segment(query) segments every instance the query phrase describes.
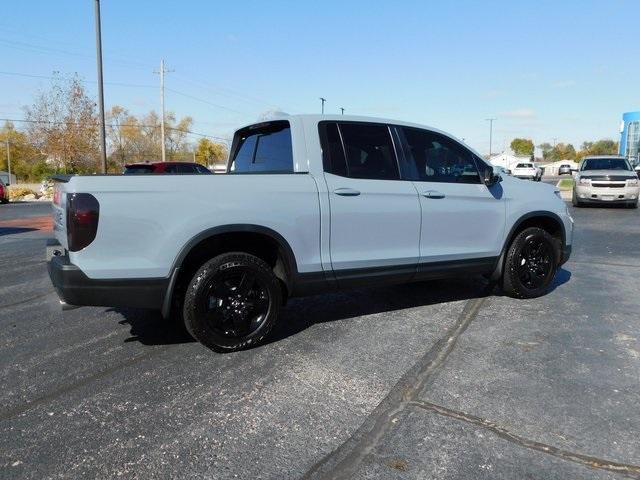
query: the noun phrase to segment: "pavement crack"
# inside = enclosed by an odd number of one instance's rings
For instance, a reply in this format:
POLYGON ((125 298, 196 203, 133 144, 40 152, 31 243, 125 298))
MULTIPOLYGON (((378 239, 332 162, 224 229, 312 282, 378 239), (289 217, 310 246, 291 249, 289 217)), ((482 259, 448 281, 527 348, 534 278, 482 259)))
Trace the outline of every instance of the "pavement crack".
POLYGON ((435 343, 394 386, 383 400, 369 416, 358 430, 345 442, 314 465, 302 478, 307 479, 315 478, 324 479, 351 479, 365 459, 373 453, 387 432, 395 425, 397 417, 408 408, 431 378, 442 366, 455 347, 459 338, 475 318, 487 300, 491 287, 485 291, 485 296, 467 301, 455 324, 447 330, 446 334, 435 343))
POLYGON ((11 307, 22 304, 27 303, 40 298, 45 297, 53 293, 52 291, 48 291, 34 296, 32 296, 22 300, 6 304, 0 305, 0 309, 4 309, 8 307, 11 307))
POLYGON ((61 396, 99 379, 103 378, 121 369, 159 354, 167 350, 171 345, 160 347, 141 354, 96 373, 88 376, 59 388, 27 402, 4 411, 0 413, 0 423, 20 415, 41 405, 46 404, 55 400, 61 396))
POLYGON ((574 452, 525 438, 512 432, 501 426, 486 419, 421 400, 411 400, 408 405, 471 424, 490 431, 502 438, 517 445, 551 455, 561 459, 571 461, 592 468, 625 474, 631 478, 640 478, 640 466, 612 461, 574 452))

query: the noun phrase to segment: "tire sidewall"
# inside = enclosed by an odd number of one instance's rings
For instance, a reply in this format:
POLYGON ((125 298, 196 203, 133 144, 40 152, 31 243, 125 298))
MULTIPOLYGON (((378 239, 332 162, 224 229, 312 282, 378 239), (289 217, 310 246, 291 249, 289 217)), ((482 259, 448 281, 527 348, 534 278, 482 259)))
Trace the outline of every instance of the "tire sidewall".
POLYGON ((243 253, 230 253, 220 255, 208 261, 195 273, 186 290, 183 308, 183 316, 186 328, 195 339, 209 348, 218 352, 233 351, 248 348, 261 342, 270 332, 279 314, 280 306, 282 302, 282 292, 278 281, 268 264, 255 256, 243 253), (197 306, 202 299, 209 281, 220 273, 229 269, 239 267, 247 269, 264 283, 269 292, 270 304, 265 319, 257 329, 246 336, 234 338, 225 336, 214 331, 198 313, 197 306))
POLYGON ((558 267, 559 260, 558 256, 557 241, 547 232, 540 228, 534 227, 530 227, 519 233, 512 242, 508 250, 504 272, 503 285, 506 293, 517 298, 534 298, 543 295, 547 292, 555 277, 558 267), (526 241, 532 237, 537 237, 548 243, 554 254, 552 269, 548 277, 542 285, 536 289, 528 289, 521 281, 517 271, 519 255, 526 241))

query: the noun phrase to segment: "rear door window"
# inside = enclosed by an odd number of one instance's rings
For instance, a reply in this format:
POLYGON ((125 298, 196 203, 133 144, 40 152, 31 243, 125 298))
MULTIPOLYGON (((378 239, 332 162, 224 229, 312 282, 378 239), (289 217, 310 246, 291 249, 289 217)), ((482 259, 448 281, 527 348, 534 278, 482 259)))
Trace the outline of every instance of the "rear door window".
POLYGON ((325 171, 337 175, 361 179, 394 180, 399 179, 398 165, 392 140, 388 126, 380 124, 350 123, 344 122, 333 123, 323 122, 320 126, 321 140, 323 144, 323 162, 325 171))
POLYGON ((234 141, 235 145, 230 169, 230 173, 293 173, 293 158, 290 126, 288 121, 276 121, 249 127, 238 132, 234 141))

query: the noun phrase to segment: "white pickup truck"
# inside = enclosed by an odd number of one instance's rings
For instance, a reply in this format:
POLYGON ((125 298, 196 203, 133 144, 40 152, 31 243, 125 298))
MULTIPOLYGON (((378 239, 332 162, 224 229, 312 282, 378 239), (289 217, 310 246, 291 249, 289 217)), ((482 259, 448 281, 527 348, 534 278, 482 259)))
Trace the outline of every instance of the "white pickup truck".
POLYGON ((351 287, 390 284, 459 275, 483 274, 499 283, 507 294, 520 298, 538 297, 548 290, 558 268, 570 256, 573 221, 555 188, 499 176, 479 155, 449 135, 435 129, 403 122, 358 117, 302 115, 284 117, 244 127, 235 132, 226 174, 206 175, 71 176, 55 184, 54 209, 55 239, 48 248, 50 278, 64 304, 148 308, 160 310, 164 316, 178 315, 195 338, 216 351, 227 351, 257 344, 269 333, 286 298, 351 287))

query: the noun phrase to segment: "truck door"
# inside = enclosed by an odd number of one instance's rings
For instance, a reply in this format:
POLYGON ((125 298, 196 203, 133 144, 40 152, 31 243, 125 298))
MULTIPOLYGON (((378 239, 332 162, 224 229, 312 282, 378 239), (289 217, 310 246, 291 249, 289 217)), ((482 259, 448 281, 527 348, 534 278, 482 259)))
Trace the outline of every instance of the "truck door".
POLYGON ((468 149, 451 138, 438 132, 416 128, 396 127, 406 162, 402 163, 412 170, 407 176, 413 179, 419 195, 422 211, 419 272, 427 271, 430 264, 443 262, 438 268, 445 266, 455 268, 456 263, 469 272, 475 263, 481 269, 486 267, 482 262, 490 264, 500 253, 504 236, 506 206, 501 194, 502 188, 499 183, 488 188, 480 176, 478 168, 487 166, 468 149))
POLYGON ((414 276, 419 256, 420 215, 420 202, 412 182, 400 179, 396 153, 389 126, 382 124, 347 122, 320 122, 320 129, 324 167, 330 206, 330 256, 333 271, 340 286, 362 282, 370 284, 378 280, 385 282, 396 280, 400 282, 409 280, 414 276))

